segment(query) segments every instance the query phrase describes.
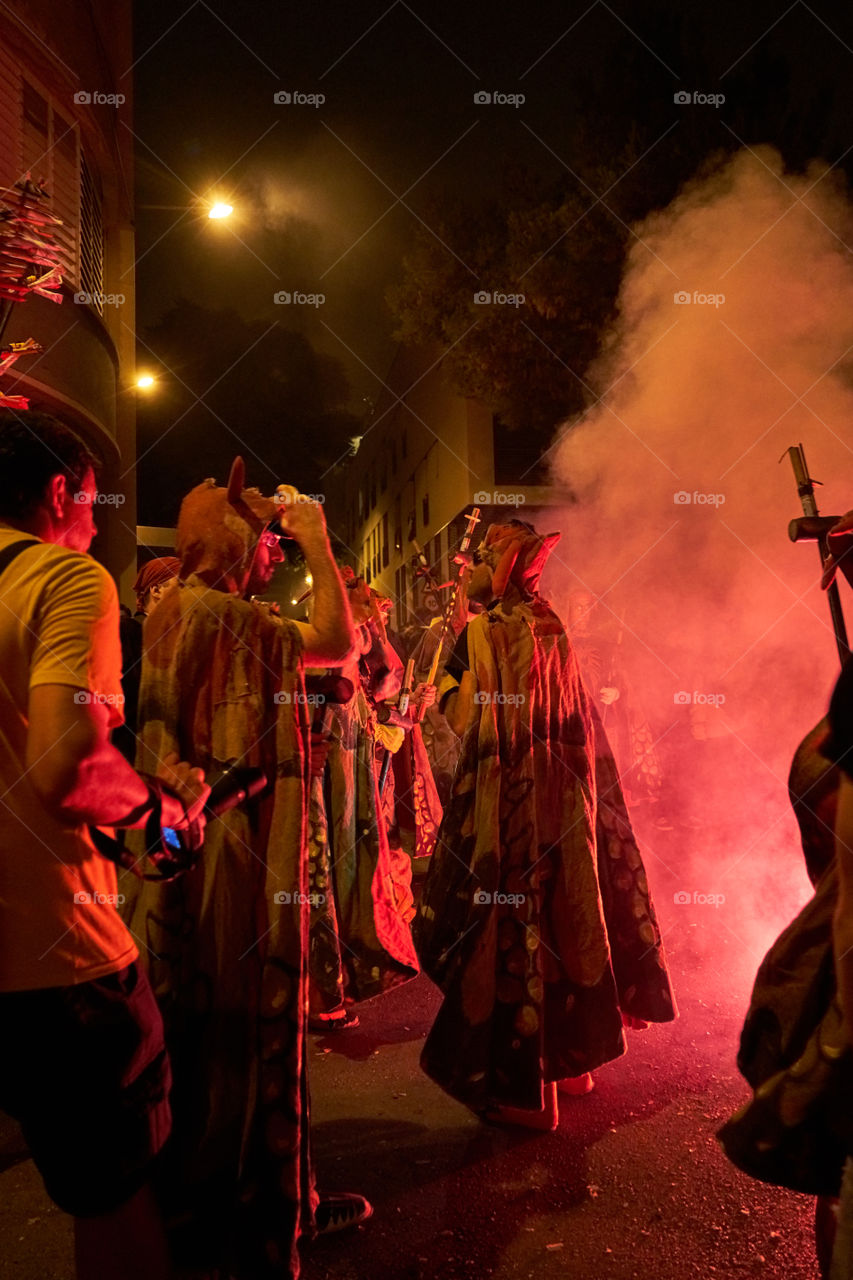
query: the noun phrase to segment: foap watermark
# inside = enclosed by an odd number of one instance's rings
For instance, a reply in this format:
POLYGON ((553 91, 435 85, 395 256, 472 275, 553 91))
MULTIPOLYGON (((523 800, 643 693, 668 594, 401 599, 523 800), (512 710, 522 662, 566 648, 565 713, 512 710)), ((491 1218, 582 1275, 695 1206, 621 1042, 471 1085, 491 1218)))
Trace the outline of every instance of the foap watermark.
POLYGON ((105 694, 97 691, 83 690, 77 689, 73 696, 73 703, 80 705, 103 705, 123 708, 125 699, 123 694, 105 694))
POLYGON ((675 305, 706 305, 719 307, 725 304, 726 298, 723 293, 706 293, 696 290, 692 292, 681 290, 675 292, 673 296, 675 305))
POLYGON ((305 293, 297 291, 277 291, 274 295, 273 300, 276 305, 310 306, 318 308, 324 304, 327 298, 321 293, 305 293))
POLYGON ((276 490, 275 501, 280 505, 297 505, 301 504, 314 503, 318 505, 324 505, 327 497, 323 494, 308 494, 298 493, 294 496, 284 487, 276 490))
POLYGON ((522 93, 507 93, 500 91, 476 91, 473 96, 474 105, 505 105, 517 108, 523 105, 526 101, 526 96, 522 93))
POLYGON ((527 501, 524 493, 509 493, 481 491, 474 495, 474 504, 480 506, 503 505, 510 505, 517 506, 522 505, 527 501))
POLYGON ((723 693, 704 693, 697 691, 677 691, 673 697, 674 705, 682 706, 689 705, 705 705, 719 707, 724 706, 726 699, 723 693))
POLYGON ((500 905, 521 906, 526 900, 526 895, 522 894, 493 893, 481 890, 476 890, 473 895, 473 901, 475 905, 500 905))
POLYGON ((721 93, 708 94, 701 91, 676 91, 673 96, 674 105, 708 105, 713 106, 717 109, 725 103, 725 95, 721 93))
POLYGON ((126 900, 125 895, 121 894, 107 894, 96 891, 90 892, 81 890, 74 893, 74 905, 103 905, 120 906, 124 904, 126 900))
POLYGON ((283 91, 274 92, 273 99, 275 105, 287 105, 308 106, 317 108, 325 104, 326 98, 323 93, 307 93, 297 90, 283 91))
POLYGON ((324 706, 326 701, 325 696, 321 694, 281 691, 274 694, 273 700, 276 705, 305 705, 315 707, 324 706))
POLYGON ((526 695, 519 693, 495 693, 484 691, 475 691, 473 699, 475 705, 523 705, 526 701, 526 695))
POLYGON ((526 299, 524 294, 509 293, 481 290, 474 293, 473 298, 475 305, 499 305, 512 306, 517 308, 525 304, 526 299))
POLYGON ((721 506, 725 503, 725 495, 720 493, 704 493, 696 491, 690 492, 681 490, 674 493, 673 500, 676 505, 721 506))
POLYGON ((73 501, 79 505, 112 505, 118 507, 124 505, 127 499, 125 494, 117 492, 111 493, 97 491, 92 497, 83 490, 74 494, 73 501))
POLYGON ((77 305, 94 305, 102 308, 106 306, 123 306, 127 298, 123 293, 109 294, 80 291, 73 294, 73 302, 77 305))
POLYGON ((318 906, 323 904, 326 900, 326 896, 321 893, 304 893, 299 891, 292 893, 289 891, 277 891, 273 897, 274 903, 278 905, 298 905, 306 903, 312 906, 318 906))
POLYGON ((98 91, 81 91, 74 92, 73 99, 74 103, 80 105, 103 105, 119 107, 126 102, 126 96, 122 94, 111 94, 98 91))
POLYGON ((726 899, 723 893, 704 893, 697 891, 690 893, 686 891, 676 891, 673 896, 674 905, 695 905, 719 907, 725 904, 726 899))

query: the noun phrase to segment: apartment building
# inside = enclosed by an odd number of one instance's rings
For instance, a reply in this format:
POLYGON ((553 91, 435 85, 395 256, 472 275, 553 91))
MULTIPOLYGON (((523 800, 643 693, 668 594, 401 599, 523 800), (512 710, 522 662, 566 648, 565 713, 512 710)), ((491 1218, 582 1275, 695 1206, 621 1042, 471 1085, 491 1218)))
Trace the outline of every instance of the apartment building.
POLYGON ((516 514, 535 520, 538 509, 565 501, 565 496, 543 481, 548 466, 521 432, 508 432, 484 404, 455 394, 447 381, 439 352, 400 346, 355 453, 328 479, 326 512, 330 528, 347 547, 353 567, 378 591, 394 600, 393 624, 398 630, 433 610, 426 582, 415 572, 415 541, 421 546, 439 582, 448 581, 455 573, 451 560, 466 527, 465 517, 475 505, 480 507, 484 524, 516 514))
POLYGON ((99 536, 92 550, 117 578, 133 579, 136 563, 134 270, 131 0, 93 6, 88 0, 7 0, 0 8, 0 186, 10 188, 28 171, 49 190, 49 209, 64 221, 56 236, 61 248, 62 306, 35 295, 14 306, 4 336, 5 342, 34 338, 44 349, 43 354, 21 357, 1 382, 4 393, 29 396, 31 408, 58 414, 95 446, 105 462, 100 489, 116 498, 98 510, 99 536))

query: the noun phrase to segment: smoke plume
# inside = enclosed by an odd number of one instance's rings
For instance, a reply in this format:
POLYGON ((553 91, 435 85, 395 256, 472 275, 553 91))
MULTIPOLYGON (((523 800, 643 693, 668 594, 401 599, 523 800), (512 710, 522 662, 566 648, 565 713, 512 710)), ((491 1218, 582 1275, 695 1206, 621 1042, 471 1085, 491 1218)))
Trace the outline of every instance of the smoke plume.
POLYGON ((634 707, 642 709, 656 742, 663 775, 660 805, 645 814, 646 857, 669 924, 679 937, 688 926, 712 948, 726 932, 748 971, 765 944, 809 894, 785 785, 796 745, 825 711, 839 668, 815 543, 790 543, 786 525, 802 512, 786 448, 802 441, 812 475, 825 482, 817 492, 822 514, 839 514, 853 507, 853 225, 841 181, 826 165, 792 177, 773 149, 743 151, 683 191, 670 207, 638 225, 621 290, 618 322, 589 380, 597 400, 582 420, 565 428, 553 453, 554 478, 577 498, 564 517, 566 534, 553 559, 547 587, 567 613, 569 593, 582 585, 597 598, 593 625, 612 639, 620 633, 619 666, 634 707), (704 905, 702 895, 724 895, 725 905, 704 905))

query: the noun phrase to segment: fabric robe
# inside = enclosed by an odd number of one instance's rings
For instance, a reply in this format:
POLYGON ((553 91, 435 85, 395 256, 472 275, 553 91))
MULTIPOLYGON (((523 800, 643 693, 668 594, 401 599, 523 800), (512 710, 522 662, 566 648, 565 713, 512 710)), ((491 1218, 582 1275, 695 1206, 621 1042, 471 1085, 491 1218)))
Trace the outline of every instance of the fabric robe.
POLYGON ((175 1081, 172 1098, 174 1125, 163 1172, 169 1210, 194 1213, 198 1231, 189 1251, 207 1239, 229 1255, 230 1270, 238 1279, 298 1276, 298 1234, 313 1227, 305 1043, 308 926, 307 839, 308 731, 298 629, 250 604, 208 587, 193 575, 166 598, 146 625, 146 648, 140 696, 138 768, 152 774, 169 751, 204 768, 210 782, 232 761, 263 769, 271 786, 262 798, 208 823, 199 865, 173 882, 142 884, 126 873, 122 890, 128 898, 122 912, 137 941, 162 1012, 175 1081))
POLYGON ((468 624, 468 658, 476 689, 472 716, 463 737, 460 760, 424 890, 414 934, 423 966, 446 996, 424 1048, 421 1066, 443 1089, 477 1111, 498 1104, 541 1109, 544 1084, 591 1070, 625 1052, 621 1011, 652 1021, 669 1021, 676 1015, 655 915, 606 736, 595 716, 564 628, 549 606, 537 598, 505 613, 500 604, 468 624))
POLYGON ((419 969, 409 926, 412 870, 409 855, 390 846, 383 812, 379 800, 375 759, 376 743, 371 714, 364 693, 358 688, 349 703, 333 708, 325 779, 312 779, 309 838, 311 909, 310 942, 311 1013, 331 1012, 343 1004, 367 1000, 416 976, 419 969))

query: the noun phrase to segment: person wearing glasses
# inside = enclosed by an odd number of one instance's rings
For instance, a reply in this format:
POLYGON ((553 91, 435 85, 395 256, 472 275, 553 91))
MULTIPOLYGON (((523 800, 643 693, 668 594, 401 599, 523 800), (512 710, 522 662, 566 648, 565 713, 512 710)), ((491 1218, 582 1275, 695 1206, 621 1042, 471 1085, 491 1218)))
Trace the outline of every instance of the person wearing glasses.
POLYGON ((283 488, 275 500, 244 486, 242 460, 236 460, 227 489, 209 480, 189 492, 181 506, 176 531, 181 577, 145 624, 145 650, 139 708, 139 760, 155 758, 187 741, 214 781, 233 763, 261 769, 269 784, 263 795, 209 824, 199 866, 178 880, 126 887, 129 927, 145 942, 144 955, 163 1016, 174 1074, 173 1137, 164 1161, 161 1191, 169 1213, 175 1252, 190 1266, 276 1279, 298 1271, 297 1244, 300 1234, 334 1230, 369 1217, 370 1207, 361 1196, 315 1197, 308 1139, 306 1048, 308 911, 307 818, 310 725, 304 679, 305 665, 339 666, 355 643, 348 603, 329 545, 322 508, 283 488), (315 605, 311 624, 274 616, 245 597, 265 591, 283 555, 271 523, 299 543, 313 577, 315 605))

